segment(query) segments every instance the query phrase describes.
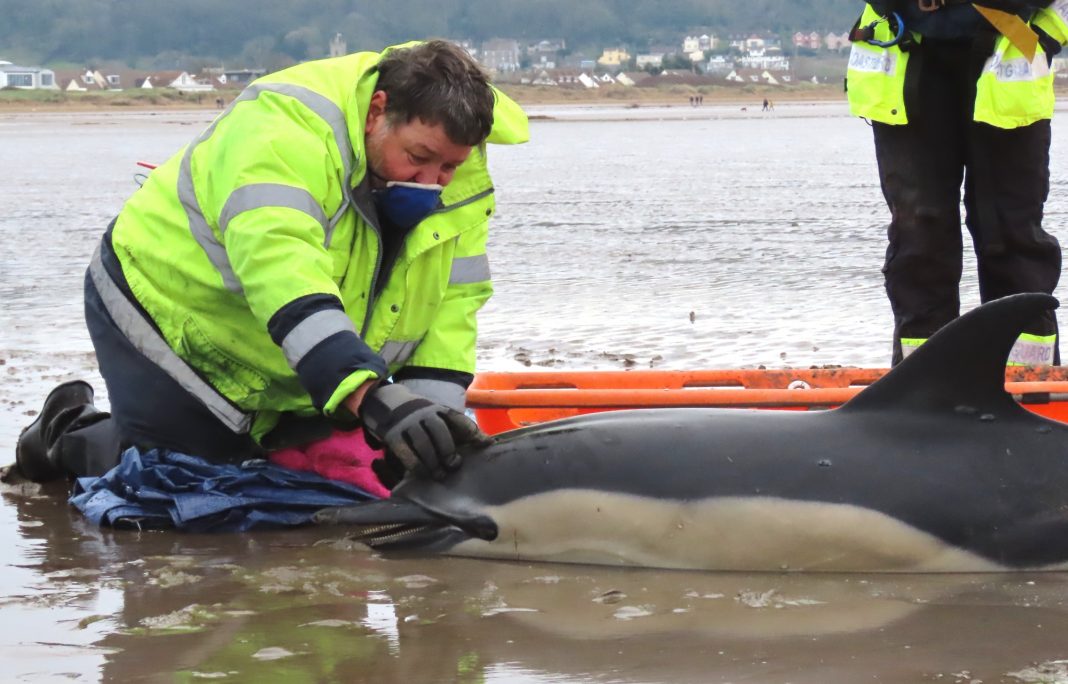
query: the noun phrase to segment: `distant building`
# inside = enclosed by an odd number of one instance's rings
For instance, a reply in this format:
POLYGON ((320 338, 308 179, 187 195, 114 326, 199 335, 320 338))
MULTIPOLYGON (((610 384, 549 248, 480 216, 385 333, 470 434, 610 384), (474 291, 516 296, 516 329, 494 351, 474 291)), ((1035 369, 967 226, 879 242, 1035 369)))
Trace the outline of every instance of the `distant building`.
POLYGON ((745 49, 750 52, 764 50, 768 47, 768 43, 766 39, 757 35, 750 35, 745 39, 744 44, 745 49))
POLYGON ((95 68, 91 67, 83 70, 56 70, 56 81, 59 88, 68 92, 85 92, 120 91, 133 85, 136 79, 134 72, 123 69, 105 72, 95 68))
POLYGON ((221 87, 230 88, 243 88, 253 81, 265 75, 267 70, 259 68, 255 69, 243 68, 245 69, 228 69, 224 67, 214 67, 212 68, 205 68, 202 73, 208 79, 215 79, 221 87))
POLYGON ((547 70, 554 69, 558 66, 556 60, 553 54, 532 53, 528 53, 528 57, 531 61, 530 68, 535 70, 540 69, 547 70))
POLYGON ((462 48, 474 59, 478 60, 479 56, 479 51, 477 46, 470 40, 465 39, 463 40, 453 40, 452 43, 462 48))
POLYGON ((630 59, 630 55, 624 48, 606 48, 596 62, 603 67, 618 67, 627 63, 630 59))
POLYGON ((555 55, 566 50, 566 41, 563 39, 547 39, 528 45, 526 49, 528 56, 533 57, 540 55, 555 55))
POLYGON ((500 73, 509 73, 518 71, 520 67, 520 51, 518 42, 511 39, 493 39, 483 43, 479 59, 482 65, 488 69, 500 73))
POLYGON ((639 85, 655 77, 645 71, 637 71, 635 72, 620 72, 616 77, 618 82, 628 86, 635 85, 639 85))
POLYGON ((687 54, 715 49, 717 41, 713 34, 704 33, 700 35, 690 36, 684 37, 682 44, 682 53, 687 54))
POLYGON ((55 74, 52 70, 36 67, 24 67, 5 61, 0 61, 0 88, 35 89, 46 89, 53 90, 57 89, 55 74))
POLYGON ((789 71, 790 67, 790 60, 778 51, 751 51, 750 53, 735 60, 736 66, 750 69, 774 71, 789 71))
POLYGON ((814 50, 818 50, 823 44, 823 40, 819 33, 815 31, 805 33, 800 31, 793 34, 792 40, 795 47, 806 48, 814 50))
POLYGON ((347 54, 347 44, 341 33, 336 33, 329 43, 329 57, 339 57, 347 54))
POLYGON ((165 88, 173 89, 183 93, 201 93, 215 91, 215 84, 206 79, 198 80, 187 72, 183 71, 166 71, 152 74, 144 79, 139 86, 144 89, 165 88))
POLYGON ((824 36, 823 43, 826 49, 833 51, 840 51, 850 48, 850 43, 848 31, 838 34, 830 32, 824 36))
POLYGON ((725 80, 734 82, 773 85, 781 85, 781 81, 785 80, 782 74, 778 76, 773 75, 770 71, 758 69, 738 69, 731 72, 725 76, 725 80))
POLYGON ((709 60, 705 68, 707 73, 726 73, 730 71, 734 68, 734 60, 726 58, 722 55, 714 55, 709 60))
POLYGON ((549 73, 549 70, 542 69, 538 71, 536 77, 529 81, 531 85, 550 86, 558 86, 559 84, 557 80, 549 73))
POLYGON ((582 83, 579 79, 582 74, 576 70, 570 69, 559 69, 546 73, 546 76, 556 84, 562 87, 582 87, 582 83))
POLYGON ((636 64, 637 68, 642 69, 649 67, 653 67, 657 68, 662 67, 664 55, 663 53, 653 53, 649 54, 640 54, 636 56, 636 64))

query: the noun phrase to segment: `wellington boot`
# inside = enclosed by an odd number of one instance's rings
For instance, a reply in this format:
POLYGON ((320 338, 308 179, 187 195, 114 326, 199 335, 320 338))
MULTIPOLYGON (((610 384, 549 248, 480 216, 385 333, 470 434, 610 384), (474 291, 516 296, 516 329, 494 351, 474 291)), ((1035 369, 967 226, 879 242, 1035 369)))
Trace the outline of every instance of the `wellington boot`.
POLYGON ((16 448, 16 465, 24 477, 35 482, 44 482, 61 478, 67 475, 59 464, 50 459, 48 453, 50 448, 78 416, 82 407, 92 407, 94 395, 92 387, 84 381, 77 380, 60 384, 49 393, 36 419, 21 432, 16 448))

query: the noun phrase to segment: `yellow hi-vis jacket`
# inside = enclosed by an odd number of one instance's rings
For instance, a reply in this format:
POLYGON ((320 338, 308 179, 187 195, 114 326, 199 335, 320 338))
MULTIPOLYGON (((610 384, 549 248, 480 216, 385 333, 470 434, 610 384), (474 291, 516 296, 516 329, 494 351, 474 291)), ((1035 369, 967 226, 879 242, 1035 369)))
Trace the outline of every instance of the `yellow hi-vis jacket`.
MULTIPOLYGON (((1053 75, 1045 52, 1040 45, 1031 62, 1004 36, 999 36, 995 44, 994 52, 987 60, 978 80, 973 120, 1005 129, 1026 126, 1040 120, 1052 118, 1054 106, 1053 75)), ((908 124, 904 93, 909 54, 898 46, 882 47, 859 41, 852 44, 847 74, 847 86, 850 111, 854 115, 887 124, 898 125, 908 124)), ((1030 24, 1064 45, 1068 41, 1068 0, 1057 0, 1051 7, 1037 10, 1030 24)), ((888 41, 893 37, 887 21, 880 21, 880 16, 870 5, 866 5, 859 26, 867 26, 875 22, 875 40, 888 41)), ((922 36, 913 34, 913 40, 921 42, 922 36)))
MULTIPOLYGON (((382 244, 366 182, 365 121, 382 54, 366 52, 298 65, 254 81, 198 138, 154 171, 123 207, 113 229, 112 244, 133 295, 158 327, 168 347, 189 368, 164 367, 233 429, 260 438, 276 423, 279 412, 332 414, 347 395, 367 380, 383 377, 406 365, 470 373, 475 371, 476 313, 492 293, 486 246, 489 220, 496 206, 484 146, 474 149, 443 191, 441 206, 409 232, 380 293, 375 295, 377 278, 383 278, 382 244)), ((527 118, 513 101, 497 91, 490 143, 515 144, 528 140, 527 118)))

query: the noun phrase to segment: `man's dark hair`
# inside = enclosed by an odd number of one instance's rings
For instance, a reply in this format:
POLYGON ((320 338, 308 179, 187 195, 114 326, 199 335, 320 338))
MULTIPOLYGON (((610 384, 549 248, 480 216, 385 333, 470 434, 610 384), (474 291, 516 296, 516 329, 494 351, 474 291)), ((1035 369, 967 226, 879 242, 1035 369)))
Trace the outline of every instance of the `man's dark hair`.
POLYGON ((456 144, 474 146, 482 144, 488 136, 493 122, 494 94, 486 75, 472 57, 460 47, 444 40, 431 40, 412 47, 395 49, 388 52, 378 64, 379 77, 375 88, 387 94, 386 113, 391 123, 408 123, 417 118, 430 125, 442 125, 448 138, 456 144))

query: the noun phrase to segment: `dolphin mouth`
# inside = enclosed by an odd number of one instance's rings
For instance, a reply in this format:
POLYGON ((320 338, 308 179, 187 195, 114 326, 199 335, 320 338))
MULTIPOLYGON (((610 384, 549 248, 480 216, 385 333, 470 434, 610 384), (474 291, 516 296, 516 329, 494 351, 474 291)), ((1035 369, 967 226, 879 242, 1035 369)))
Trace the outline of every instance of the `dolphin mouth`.
POLYGON ((376 524, 366 525, 358 525, 347 533, 345 538, 351 541, 361 543, 375 549, 411 545, 411 541, 416 538, 422 538, 428 533, 436 529, 425 525, 417 525, 402 523, 381 525, 376 524))

